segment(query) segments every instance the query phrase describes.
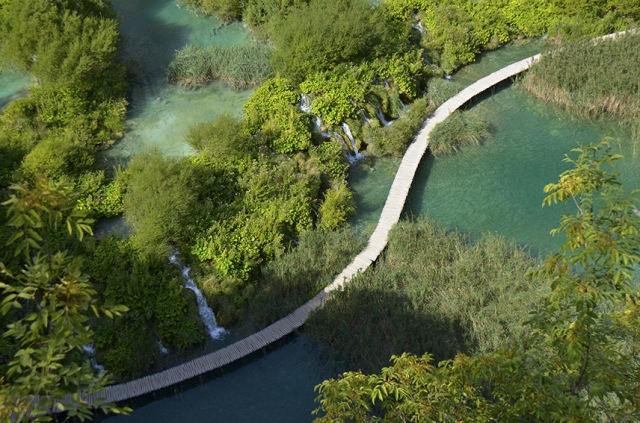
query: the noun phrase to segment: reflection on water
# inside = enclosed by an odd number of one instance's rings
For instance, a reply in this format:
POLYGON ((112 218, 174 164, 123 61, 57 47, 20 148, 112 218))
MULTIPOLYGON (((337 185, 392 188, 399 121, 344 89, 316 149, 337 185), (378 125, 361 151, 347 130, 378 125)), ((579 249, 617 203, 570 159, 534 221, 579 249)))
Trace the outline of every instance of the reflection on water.
POLYGON ((252 90, 234 91, 218 81, 203 89, 188 91, 166 83, 166 69, 176 51, 188 44, 211 45, 232 45, 252 42, 247 30, 239 23, 224 25, 215 17, 197 16, 183 8, 178 8, 174 0, 112 0, 113 5, 122 18, 120 30, 125 40, 120 47, 122 61, 126 61, 135 78, 132 86, 126 136, 110 149, 103 153, 102 160, 103 165, 125 164, 136 153, 154 147, 166 154, 180 156, 191 154, 193 150, 183 141, 187 130, 194 123, 211 120, 223 113, 230 113, 240 117, 243 103, 251 96, 252 90))

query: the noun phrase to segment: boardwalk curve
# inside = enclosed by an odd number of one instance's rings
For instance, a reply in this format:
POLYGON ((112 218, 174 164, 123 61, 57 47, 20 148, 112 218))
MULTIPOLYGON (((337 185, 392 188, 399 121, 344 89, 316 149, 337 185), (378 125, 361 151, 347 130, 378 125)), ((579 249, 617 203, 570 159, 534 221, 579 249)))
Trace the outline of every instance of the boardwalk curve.
POLYGON ((476 96, 499 83, 528 69, 534 61, 540 58, 538 54, 505 67, 479 80, 445 102, 427 119, 425 124, 405 153, 391 187, 376 228, 368 241, 367 245, 339 275, 326 287, 310 300, 290 314, 259 331, 222 349, 160 372, 121 384, 109 386, 100 393, 91 395, 86 399, 102 398, 110 402, 121 401, 151 393, 155 391, 193 378, 231 363, 263 348, 281 339, 303 325, 312 311, 322 306, 332 291, 340 288, 360 272, 364 271, 375 261, 386 246, 390 230, 399 220, 417 169, 428 146, 430 133, 437 124, 443 121, 453 112, 476 96))

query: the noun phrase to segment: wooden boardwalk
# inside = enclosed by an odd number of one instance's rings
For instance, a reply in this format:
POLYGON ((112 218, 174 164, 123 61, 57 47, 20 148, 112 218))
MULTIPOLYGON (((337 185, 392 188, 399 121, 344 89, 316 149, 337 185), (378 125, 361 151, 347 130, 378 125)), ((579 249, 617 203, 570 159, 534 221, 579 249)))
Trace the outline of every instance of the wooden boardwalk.
POLYGON ((101 397, 111 402, 121 401, 151 393, 155 391, 190 379, 229 364, 279 340, 303 325, 306 321, 311 311, 322 306, 332 291, 341 287, 359 273, 364 271, 375 261, 386 246, 390 229, 399 221, 410 188, 417 169, 427 149, 430 133, 437 124, 443 121, 452 113, 474 97, 499 83, 528 69, 540 55, 536 55, 515 63, 489 75, 466 88, 443 104, 427 119, 426 124, 406 152, 399 167, 382 211, 377 227, 369 239, 366 248, 356 256, 350 264, 325 288, 313 298, 290 314, 258 332, 219 350, 155 374, 121 384, 111 386, 89 398, 101 397))

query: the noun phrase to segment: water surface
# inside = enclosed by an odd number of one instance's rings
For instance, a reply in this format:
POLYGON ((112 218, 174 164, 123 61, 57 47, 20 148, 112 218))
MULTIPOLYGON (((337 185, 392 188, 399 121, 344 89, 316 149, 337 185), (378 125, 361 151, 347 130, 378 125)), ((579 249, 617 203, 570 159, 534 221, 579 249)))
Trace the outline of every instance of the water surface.
POLYGON ((189 145, 183 141, 189 127, 196 123, 212 120, 224 112, 240 117, 243 103, 250 97, 252 90, 235 91, 218 81, 198 90, 185 90, 166 82, 166 70, 176 51, 189 44, 210 45, 233 45, 253 42, 249 33, 241 23, 223 24, 216 17, 198 16, 177 6, 174 0, 111 0, 121 19, 120 30, 124 38, 120 50, 120 58, 126 62, 134 75, 126 124, 127 130, 125 137, 102 155, 102 164, 109 165, 126 163, 136 153, 155 147, 167 155, 183 156, 194 153, 189 145))
POLYGON ((33 85, 33 80, 29 75, 15 71, 9 70, 0 72, 0 111, 6 107, 15 99, 26 96, 29 88, 33 85))

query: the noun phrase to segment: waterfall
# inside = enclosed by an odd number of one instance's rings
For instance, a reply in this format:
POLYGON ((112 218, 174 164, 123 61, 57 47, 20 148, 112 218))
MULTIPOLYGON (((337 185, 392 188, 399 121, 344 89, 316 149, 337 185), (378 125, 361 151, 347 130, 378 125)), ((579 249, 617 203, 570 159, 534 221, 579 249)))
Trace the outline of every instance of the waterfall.
POLYGON ((353 154, 349 154, 345 153, 345 157, 346 157, 350 164, 355 164, 359 160, 365 156, 361 153, 357 152, 357 148, 355 145, 355 141, 351 141, 350 137, 351 147, 349 145, 341 134, 334 132, 330 132, 328 135, 339 141, 344 145, 346 150, 350 152, 353 147, 353 154))
POLYGON ((299 110, 306 113, 311 113, 311 102, 312 102, 309 96, 303 93, 302 95, 301 93, 301 99, 299 107, 299 110))
POLYGON ((204 296, 197 286, 195 282, 189 275, 190 268, 183 265, 177 257, 176 253, 172 253, 169 257, 170 263, 180 268, 185 282, 185 287, 194 292, 196 296, 198 309, 201 320, 205 326, 209 334, 213 340, 219 340, 228 332, 223 328, 219 326, 218 327, 213 310, 208 306, 204 296))
MULTIPOLYGON (((357 161, 363 158, 364 156, 363 154, 359 152, 357 146, 356 141, 351 132, 350 128, 347 123, 343 122, 342 127, 344 132, 348 138, 352 146, 354 154, 353 158, 353 162, 357 161)), ((349 161, 351 162, 351 158, 349 161)))
POLYGON ((424 28, 421 21, 418 20, 418 22, 412 24, 412 28, 416 29, 420 34, 422 36, 424 36, 424 28))
POLYGON ((383 126, 387 126, 393 123, 393 121, 387 121, 382 112, 381 109, 377 108, 376 109, 376 114, 383 126))
POLYGON ((95 348, 92 342, 88 344, 84 345, 82 348, 85 353, 90 356, 90 362, 93 368, 99 373, 101 373, 105 371, 105 367, 97 363, 97 361, 95 357, 94 358, 95 352, 95 348))
POLYGON ((161 354, 165 355, 169 354, 169 350, 162 344, 161 340, 158 340, 157 342, 158 348, 161 354))
POLYGON ((313 130, 314 132, 318 132, 320 131, 322 127, 322 123, 321 119, 317 116, 314 116, 314 126, 313 130))

